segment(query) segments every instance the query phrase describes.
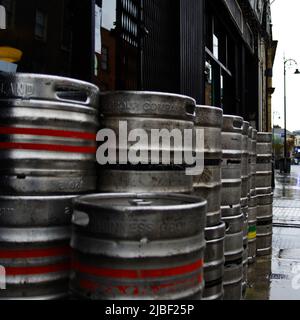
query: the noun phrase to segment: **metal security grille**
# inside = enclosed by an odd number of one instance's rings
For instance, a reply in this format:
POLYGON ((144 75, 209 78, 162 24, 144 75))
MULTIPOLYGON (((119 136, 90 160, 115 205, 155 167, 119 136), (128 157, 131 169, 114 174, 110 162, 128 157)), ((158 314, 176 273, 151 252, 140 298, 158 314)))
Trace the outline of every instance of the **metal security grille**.
POLYGON ((120 19, 121 36, 123 40, 127 41, 131 45, 135 47, 139 47, 139 27, 141 19, 141 0, 118 0, 118 6, 117 10, 119 11, 120 19))
POLYGON ((132 90, 140 88, 141 58, 141 42, 140 29, 142 17, 141 15, 142 1, 140 0, 117 0, 117 23, 116 28, 118 36, 118 45, 117 49, 118 53, 117 64, 117 68, 118 72, 117 77, 117 85, 118 89, 123 89, 132 90))
POLYGON ((144 0, 144 25, 148 32, 143 39, 143 77, 144 89, 149 90, 172 92, 180 92, 180 80, 179 76, 180 68, 180 22, 179 1, 175 0, 144 0))

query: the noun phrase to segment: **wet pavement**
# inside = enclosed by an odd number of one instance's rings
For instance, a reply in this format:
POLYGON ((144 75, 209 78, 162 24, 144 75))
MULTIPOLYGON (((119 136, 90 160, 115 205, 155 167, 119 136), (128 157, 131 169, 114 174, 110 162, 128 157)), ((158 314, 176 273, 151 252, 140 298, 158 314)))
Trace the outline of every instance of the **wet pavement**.
POLYGON ((276 188, 274 191, 274 207, 273 212, 274 216, 273 225, 273 251, 272 256, 262 258, 258 258, 257 263, 249 267, 248 286, 246 297, 247 300, 300 300, 300 166, 293 166, 291 174, 287 176, 276 174, 276 188))

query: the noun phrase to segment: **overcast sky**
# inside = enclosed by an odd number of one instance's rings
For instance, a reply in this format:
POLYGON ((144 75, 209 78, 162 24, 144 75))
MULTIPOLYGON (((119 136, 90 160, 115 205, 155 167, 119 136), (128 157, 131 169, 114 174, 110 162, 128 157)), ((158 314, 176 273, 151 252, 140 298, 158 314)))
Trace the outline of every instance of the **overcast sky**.
MULTIPOLYGON (((276 90, 273 96, 273 111, 280 114, 274 116, 274 123, 283 126, 284 121, 284 110, 283 103, 284 99, 283 66, 283 57, 285 52, 286 58, 291 58, 297 60, 300 69, 300 0, 276 0, 272 5, 273 39, 279 41, 278 49, 276 59, 275 61, 273 85, 276 89, 276 90), (280 121, 278 118, 280 116, 280 121)), ((300 75, 294 75, 295 68, 288 70, 287 79, 287 129, 292 131, 296 130, 300 130, 300 75)))

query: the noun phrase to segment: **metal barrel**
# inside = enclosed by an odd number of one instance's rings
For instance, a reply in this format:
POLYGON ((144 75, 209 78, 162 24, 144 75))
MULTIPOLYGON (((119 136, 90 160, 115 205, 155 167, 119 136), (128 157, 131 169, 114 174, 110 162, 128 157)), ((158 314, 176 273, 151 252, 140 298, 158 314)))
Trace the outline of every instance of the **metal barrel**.
POLYGON ((258 221, 272 219, 273 215, 273 194, 264 194, 262 195, 258 195, 257 198, 257 205, 258 203, 257 210, 257 219, 258 221))
POLYGON ((222 109, 213 107, 203 106, 196 106, 195 129, 202 129, 204 132, 204 170, 202 174, 193 177, 194 194, 202 197, 207 200, 208 204, 207 211, 207 226, 210 227, 219 225, 221 221, 221 190, 222 186, 221 177, 221 164, 222 156, 221 133, 223 121, 223 113, 222 109))
POLYGON ((218 297, 223 295, 223 287, 220 292, 216 292, 215 290, 220 287, 220 283, 222 284, 224 272, 224 265, 225 261, 224 254, 224 243, 226 227, 223 222, 218 225, 213 227, 206 227, 205 234, 206 242, 204 270, 205 288, 204 293, 204 297, 209 298, 209 300, 212 300, 214 295, 218 297))
POLYGON ((242 292, 243 298, 245 297, 247 288, 248 274, 248 246, 247 248, 243 253, 243 273, 242 288, 242 292))
POLYGON ((248 230, 249 226, 248 221, 248 215, 249 207, 244 207, 240 209, 242 210, 244 220, 243 229, 243 243, 244 249, 245 251, 248 247, 248 230))
POLYGON ((252 193, 252 195, 255 195, 256 183, 256 165, 257 155, 256 151, 257 147, 257 130, 253 129, 252 130, 250 146, 250 197, 252 193))
POLYGON ((226 265, 225 264, 224 281, 224 300, 241 300, 242 298, 242 292, 243 270, 243 265, 242 260, 236 263, 230 263, 226 265))
POLYGON ((74 202, 73 227, 71 244, 72 250, 72 270, 70 286, 71 290, 75 295, 85 299, 99 300, 104 299, 147 299, 186 299, 196 296, 202 297, 204 285, 203 275, 205 240, 204 230, 206 223, 206 201, 193 196, 168 194, 100 194, 77 198, 74 202))
POLYGON ((271 164, 272 156, 272 133, 265 133, 259 132, 257 136, 257 152, 256 175, 256 188, 269 188, 272 184, 272 162, 271 164))
POLYGON ((251 197, 249 202, 248 219, 248 260, 249 264, 253 264, 256 260, 256 250, 257 230, 257 198, 258 197, 255 196, 251 197))
POLYGON ((226 225, 225 248, 225 257, 226 263, 234 261, 241 259, 244 250, 243 243, 243 238, 244 216, 241 212, 241 208, 239 204, 230 208, 222 207, 222 219, 226 225))
POLYGON ((257 137, 257 154, 260 155, 272 156, 272 138, 272 133, 258 132, 257 137))
POLYGON ((258 201, 257 212, 257 256, 261 256, 270 255, 272 251, 272 237, 273 233, 272 229, 273 221, 273 194, 264 194, 257 196, 258 201))
POLYGON ((256 178, 257 208, 257 242, 256 246, 257 256, 261 256, 270 255, 272 251, 272 241, 273 205, 272 182, 272 133, 258 133, 257 142, 257 174, 256 178))
POLYGON ((6 276, 6 290, 0 290, 0 300, 41 300, 58 299, 67 297, 71 262, 70 242, 72 205, 73 196, 0 196, 0 265, 5 268, 6 276))
POLYGON ((101 114, 100 119, 101 127, 113 131, 119 144, 115 150, 117 158, 116 164, 108 164, 98 168, 98 183, 97 190, 101 192, 168 192, 189 193, 193 192, 193 180, 191 176, 186 175, 186 169, 190 164, 186 163, 184 153, 193 151, 193 146, 186 146, 183 142, 185 130, 190 130, 193 139, 195 134, 194 127, 194 119, 196 103, 194 99, 184 96, 172 94, 151 92, 120 91, 100 93, 100 106, 101 114), (130 162, 130 151, 134 152, 137 148, 135 139, 126 139, 127 133, 129 138, 136 133, 145 135, 148 139, 141 139, 139 146, 140 154, 137 163, 130 162), (157 139, 151 139, 154 133, 157 139))
POLYGON ((96 152, 96 133, 98 128, 97 107, 98 88, 91 84, 71 79, 44 75, 0 73, 1 88, 0 107, 0 185, 2 194, 12 195, 72 194, 89 192, 95 190, 96 182, 95 174, 96 170, 95 156, 96 152))
POLYGON ((216 283, 209 287, 206 287, 203 294, 202 300, 206 301, 210 301, 223 300, 224 294, 223 281, 220 281, 216 283))
POLYGON ((241 170, 242 148, 242 133, 243 119, 240 117, 225 115, 223 117, 222 142, 223 155, 222 164, 222 197, 221 202, 222 206, 230 206, 240 204, 241 194, 241 186, 242 182, 241 177, 241 170))
POLYGON ((243 122, 242 133, 242 150, 241 171, 242 184, 241 189, 241 206, 244 207, 248 206, 249 188, 249 145, 248 147, 249 141, 249 137, 250 123, 245 121, 243 122))
POLYGON ((272 218, 268 220, 260 220, 257 225, 257 256, 263 256, 270 255, 272 252, 272 244, 273 226, 273 222, 272 218))

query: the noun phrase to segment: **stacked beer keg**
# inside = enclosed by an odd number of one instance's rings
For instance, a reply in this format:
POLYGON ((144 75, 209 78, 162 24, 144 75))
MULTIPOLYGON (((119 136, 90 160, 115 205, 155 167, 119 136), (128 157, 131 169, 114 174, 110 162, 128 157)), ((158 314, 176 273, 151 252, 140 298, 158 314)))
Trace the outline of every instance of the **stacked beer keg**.
POLYGON ((73 222, 74 226, 71 245, 73 249, 73 268, 71 280, 71 290, 80 298, 98 300, 103 299, 122 300, 126 299, 135 300, 162 300, 201 299, 204 285, 203 276, 203 263, 205 243, 204 232, 206 216, 206 201, 201 201, 194 197, 186 195, 154 194, 130 194, 108 194, 80 197, 75 202, 73 222))
MULTIPOLYGON (((194 99, 184 96, 170 94, 147 92, 131 92, 118 91, 103 93, 100 95, 101 107, 101 127, 114 130, 118 142, 127 137, 120 136, 120 130, 123 125, 126 134, 135 129, 143 129, 149 138, 151 135, 151 131, 164 129, 166 133, 176 129, 183 135, 185 130, 194 129, 194 115, 196 103, 194 99), (123 120, 123 124, 119 123, 123 120)), ((132 164, 128 160, 116 165, 108 165, 98 171, 98 192, 136 192, 191 193, 193 190, 193 181, 192 176, 186 175, 186 171, 187 165, 174 163, 176 152, 182 154, 183 150, 183 144, 179 145, 163 146, 157 142, 157 144, 143 145, 142 149, 146 151, 140 155, 140 164, 132 164), (164 154, 165 151, 171 153, 171 159, 164 163, 160 153, 164 154)), ((123 149, 118 148, 117 155, 127 154, 129 149, 134 147, 135 142, 129 142, 128 145, 124 144, 123 149)))
POLYGON ((1 90, 0 107, 0 173, 1 194, 0 199, 0 265, 4 267, 6 272, 6 290, 0 290, 0 299, 55 299, 67 296, 70 265, 70 248, 69 250, 72 199, 77 195, 95 191, 96 185, 95 172, 96 133, 98 126, 97 112, 98 88, 90 84, 70 79, 41 75, 0 73, 1 90))
POLYGON ((222 162, 222 198, 221 203, 222 219, 226 225, 225 248, 225 262, 224 285, 224 299, 229 300, 238 300, 242 298, 243 261, 243 251, 244 253, 243 240, 244 217, 241 211, 241 204, 240 206, 242 181, 241 177, 242 145, 242 136, 243 118, 235 116, 224 115, 223 119, 222 140, 223 157, 222 162))
POLYGON ((241 173, 242 182, 241 193, 241 209, 244 216, 243 241, 244 250, 243 253, 243 284, 242 282, 243 296, 246 292, 247 283, 248 261, 248 203, 250 192, 250 165, 249 160, 250 162, 249 143, 250 145, 249 137, 252 133, 252 127, 250 127, 250 123, 244 121, 242 129, 242 157, 241 168, 242 166, 241 173))
POLYGON ((257 213, 257 207, 256 184, 256 162, 257 156, 256 152, 257 144, 257 130, 253 129, 251 137, 250 158, 250 170, 251 174, 250 179, 250 197, 249 201, 248 220, 248 227, 249 225, 248 234, 248 263, 253 264, 256 260, 256 235, 257 213))
MULTIPOLYGON (((184 151, 182 143, 167 145, 159 143, 149 146, 144 140, 139 142, 139 160, 136 164, 126 159, 116 164, 107 164, 98 168, 98 190, 101 194, 79 198, 75 202, 72 242, 73 256, 73 265, 71 277, 71 290, 78 298, 89 299, 201 299, 204 287, 203 270, 204 261, 206 214, 207 201, 191 195, 182 195, 193 192, 193 178, 185 173, 189 163, 178 164, 175 160, 176 156, 184 151), (165 152, 171 154, 170 160, 165 161, 162 156, 165 152)), ((189 128, 194 136, 194 125, 195 101, 190 98, 178 95, 148 92, 119 92, 103 93, 100 98, 101 127, 113 131, 119 141, 125 138, 124 135, 144 132, 149 138, 153 130, 158 131, 164 129, 167 133, 177 130, 182 136, 189 128)), ((134 138, 117 147, 117 156, 131 151, 135 152, 135 142, 130 142, 134 138)), ((115 147, 108 144, 108 148, 115 147)))
POLYGON ((272 251, 272 234, 273 212, 272 208, 273 204, 272 183, 272 133, 258 133, 257 138, 257 165, 256 172, 257 176, 256 180, 257 194, 257 256, 261 256, 270 255, 272 251))
POLYGON ((196 106, 195 129, 199 129, 204 131, 204 170, 202 174, 198 176, 194 176, 194 194, 202 197, 207 200, 207 221, 205 233, 206 243, 204 273, 205 281, 205 288, 203 298, 206 300, 218 300, 223 298, 224 253, 225 224, 221 219, 221 190, 222 186, 221 175, 222 148, 221 141, 221 135, 223 120, 223 113, 222 109, 208 106, 196 106))

